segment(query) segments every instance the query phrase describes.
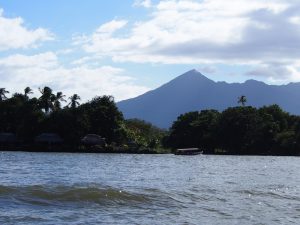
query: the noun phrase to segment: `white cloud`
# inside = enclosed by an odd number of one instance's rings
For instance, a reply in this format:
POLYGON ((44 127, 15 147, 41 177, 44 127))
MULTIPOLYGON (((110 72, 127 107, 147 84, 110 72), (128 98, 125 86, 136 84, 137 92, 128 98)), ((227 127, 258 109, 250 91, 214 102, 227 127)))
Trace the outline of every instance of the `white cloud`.
POLYGON ((143 7, 148 8, 152 7, 152 1, 150 0, 135 0, 134 4, 133 5, 133 6, 138 7, 143 7))
POLYGON ((116 31, 120 29, 126 25, 127 23, 127 21, 123 20, 113 20, 111 21, 106 23, 102 25, 96 30, 96 34, 99 35, 109 35, 113 34, 116 31))
POLYGON ((35 55, 30 56, 18 54, 9 56, 5 58, 0 59, 0 67, 15 68, 22 68, 35 67, 46 68, 50 68, 54 67, 58 65, 57 58, 57 57, 54 53, 50 52, 45 52, 47 53, 43 53, 35 55))
POLYGON ((81 65, 98 66, 99 66, 101 61, 99 61, 103 58, 102 56, 94 55, 90 56, 91 55, 87 56, 84 56, 71 62, 70 64, 73 65, 77 65, 75 66, 81 65))
POLYGON ((129 76, 127 76, 125 71, 119 68, 108 66, 102 66, 93 68, 83 65, 76 66, 72 68, 68 68, 61 65, 54 53, 50 52, 32 56, 20 55, 14 55, 0 59, 0 69, 1 85, 12 92, 20 92, 27 86, 37 89, 38 88, 46 85, 51 87, 55 91, 62 91, 69 96, 75 93, 79 94, 84 101, 89 100, 97 95, 113 95, 117 101, 137 96, 149 90, 148 88, 135 84, 135 80, 129 76))
MULTIPOLYGON (((218 63, 243 65, 244 64, 261 66, 265 65, 272 66, 283 63, 287 66, 293 66, 300 57, 300 31, 299 22, 300 2, 292 0, 234 0, 230 1, 218 0, 161 0, 158 4, 151 4, 151 15, 144 20, 136 22, 131 26, 127 26, 128 32, 118 34, 113 31, 123 29, 127 23, 123 23, 115 29, 108 29, 107 35, 99 34, 99 29, 92 34, 84 36, 84 41, 78 42, 83 48, 88 53, 111 57, 115 61, 127 61, 141 63, 190 64, 206 63, 211 64, 218 63)), ((104 27, 117 22, 115 20, 103 25, 104 27)), ((137 1, 136 4, 142 3, 145 1, 137 1)))
POLYGON ((247 76, 254 77, 263 77, 267 78, 267 83, 278 84, 292 82, 299 82, 300 80, 300 61, 295 61, 294 63, 290 64, 283 64, 273 63, 263 64, 263 63, 256 66, 251 70, 244 74, 247 76))
POLYGON ((262 29, 266 27, 264 23, 251 20, 250 13, 259 10, 267 10, 273 13, 277 13, 281 12, 287 8, 287 4, 280 3, 273 1, 264 1, 254 0, 250 2, 246 0, 235 0, 228 2, 221 0, 209 0, 201 1, 183 0, 179 1, 171 0, 160 1, 160 3, 155 7, 150 20, 135 23, 127 37, 112 36, 112 32, 107 32, 110 36, 104 36, 100 31, 104 30, 115 31, 115 27, 120 30, 126 23, 120 22, 114 20, 101 26, 91 37, 89 41, 84 45, 84 49, 89 52, 96 52, 102 54, 108 54, 121 61, 154 62, 173 63, 177 61, 181 63, 183 58, 188 58, 193 62, 195 61, 194 57, 185 54, 173 56, 163 49, 176 49, 177 46, 188 45, 191 43, 196 43, 200 45, 209 44, 215 47, 222 47, 243 42, 243 31, 249 26, 256 27, 262 29))
POLYGON ((4 17, 3 13, 3 9, 0 9, 0 51, 11 49, 27 48, 31 47, 35 47, 41 42, 46 41, 53 40, 53 35, 48 30, 41 28, 31 30, 25 27, 23 19, 19 17, 15 18, 10 18, 4 17))
MULTIPOLYGON (((123 20, 113 20, 100 26, 93 35, 89 38, 85 36, 82 36, 84 37, 78 39, 78 41, 83 40, 83 42, 87 43, 86 47, 84 48, 89 52, 94 52, 94 49, 102 49, 102 52, 108 51, 112 48, 113 48, 116 43, 112 35, 117 31, 124 27, 127 23, 127 21, 123 20), (90 46, 89 43, 94 43, 90 46)), ((102 56, 102 53, 98 54, 102 56)), ((119 45, 120 47, 120 42, 119 45)))
POLYGON ((70 63, 73 65, 83 65, 89 62, 95 58, 92 56, 84 56, 84 57, 77 59, 70 63))

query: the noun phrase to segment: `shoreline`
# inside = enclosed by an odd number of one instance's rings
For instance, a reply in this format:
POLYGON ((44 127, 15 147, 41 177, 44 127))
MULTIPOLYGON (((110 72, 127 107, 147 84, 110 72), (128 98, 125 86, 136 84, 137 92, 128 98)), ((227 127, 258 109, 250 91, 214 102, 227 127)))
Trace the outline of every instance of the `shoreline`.
POLYGON ((0 146, 0 151, 7 152, 34 152, 55 153, 100 153, 105 154, 109 153, 114 154, 162 154, 171 153, 169 152, 161 152, 157 150, 151 149, 130 149, 121 148, 119 147, 115 149, 103 148, 94 148, 90 147, 90 148, 81 149, 78 147, 73 147, 75 148, 69 147, 54 148, 31 146, 21 147, 17 147, 9 146, 11 147, 0 146))
MULTIPOLYGON (((17 148, 12 149, 2 148, 0 146, 0 152, 18 152, 39 153, 63 153, 84 154, 134 154, 155 155, 161 155, 170 154, 174 155, 175 154, 171 151, 167 151, 167 150, 163 151, 151 150, 135 150, 131 149, 113 150, 104 150, 106 149, 100 150, 74 150, 66 149, 62 150, 56 149, 51 150, 45 149, 36 150, 36 149, 32 150, 24 149, 15 149, 17 148)), ((300 157, 300 155, 289 155, 277 154, 279 155, 271 154, 240 154, 214 153, 216 154, 208 153, 203 153, 198 155, 204 155, 225 156, 256 156, 285 157, 300 157)), ((194 155, 187 155, 184 157, 191 157, 194 155)))

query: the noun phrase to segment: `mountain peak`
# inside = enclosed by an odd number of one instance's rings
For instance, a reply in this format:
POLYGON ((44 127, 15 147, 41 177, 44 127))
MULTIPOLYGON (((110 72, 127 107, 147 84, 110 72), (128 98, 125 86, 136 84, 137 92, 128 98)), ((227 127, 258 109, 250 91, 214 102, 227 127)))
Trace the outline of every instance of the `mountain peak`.
POLYGON ((211 80, 195 69, 192 69, 177 77, 167 83, 156 89, 157 91, 160 90, 165 90, 163 91, 170 90, 175 90, 179 92, 183 91, 184 90, 188 91, 192 90, 196 90, 200 87, 207 87, 216 83, 212 80, 211 80))
POLYGON ((192 69, 186 72, 187 73, 191 72, 198 73, 202 73, 200 72, 196 69, 192 69))
POLYGON ((186 72, 183 74, 182 75, 194 74, 195 75, 200 75, 204 76, 202 73, 195 69, 191 69, 193 70, 190 70, 186 72))
POLYGON ((175 80, 180 79, 180 80, 182 79, 187 80, 187 79, 189 80, 193 80, 198 81, 196 80, 200 81, 199 80, 203 81, 207 81, 214 82, 208 78, 200 72, 198 70, 194 69, 193 69, 191 70, 190 70, 181 75, 174 79, 175 80))
POLYGON ((118 106, 126 118, 138 118, 150 122, 159 127, 166 128, 170 127, 173 121, 180 115, 187 112, 203 110, 204 109, 215 109, 221 111, 229 107, 237 106, 236 98, 242 94, 246 95, 249 102, 252 106, 257 107, 276 103, 281 106, 285 110, 293 114, 300 114, 300 103, 298 100, 300 97, 299 87, 297 84, 291 85, 270 86, 260 81, 250 80, 243 83, 237 83, 215 82, 204 76, 197 70, 193 69, 185 73, 154 90, 132 99, 126 100, 118 103, 118 106))

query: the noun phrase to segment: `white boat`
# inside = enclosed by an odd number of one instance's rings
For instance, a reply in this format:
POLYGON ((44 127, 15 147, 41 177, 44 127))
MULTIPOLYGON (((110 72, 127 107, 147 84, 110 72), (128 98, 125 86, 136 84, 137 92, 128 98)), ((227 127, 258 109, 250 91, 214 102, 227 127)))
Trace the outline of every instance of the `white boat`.
POLYGON ((196 155, 201 154, 204 152, 198 148, 186 148, 184 149, 177 149, 174 154, 177 155, 196 155))

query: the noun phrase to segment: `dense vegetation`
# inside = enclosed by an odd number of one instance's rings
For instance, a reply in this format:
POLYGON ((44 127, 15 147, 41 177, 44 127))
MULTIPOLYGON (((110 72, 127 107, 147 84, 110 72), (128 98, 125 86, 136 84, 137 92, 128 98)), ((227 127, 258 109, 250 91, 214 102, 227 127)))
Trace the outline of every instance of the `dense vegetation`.
POLYGON ((239 102, 242 106, 229 108, 220 113, 215 110, 203 110, 199 112, 190 112, 179 116, 170 129, 170 133, 164 140, 164 146, 169 147, 174 149, 178 148, 197 147, 203 149, 205 153, 235 154, 239 154, 243 155, 248 154, 285 155, 300 155, 300 117, 291 115, 283 110, 277 105, 266 106, 258 109, 250 106, 244 106, 246 100, 244 96, 239 102))
POLYGON ((285 112, 277 105, 265 106, 259 109, 249 106, 244 106, 247 100, 245 96, 241 96, 238 101, 241 106, 228 108, 222 112, 214 110, 205 110, 193 112, 189 112, 179 116, 170 129, 168 133, 144 121, 136 119, 125 120, 116 105, 112 96, 106 96, 96 97, 86 103, 80 104, 80 97, 76 94, 68 98, 61 92, 54 93, 50 87, 39 88, 40 96, 31 98, 32 91, 28 86, 23 93, 15 93, 9 98, 7 97, 8 91, 0 87, 0 134, 9 132, 15 134, 21 143, 29 146, 33 145, 37 136, 42 133, 57 133, 64 141, 64 145, 71 149, 78 149, 82 152, 81 139, 87 134, 96 134, 105 138, 108 150, 116 149, 136 152, 156 151, 164 151, 162 146, 166 149, 197 147, 204 150, 208 154, 238 154, 243 155, 247 154, 278 155, 300 155, 300 117, 285 112))
POLYGON ((15 93, 9 98, 7 97, 8 91, 2 87, 0 90, 0 133, 7 132, 13 133, 25 144, 33 144, 36 136, 42 133, 55 133, 62 137, 65 145, 71 148, 75 148, 80 144, 80 140, 87 134, 96 134, 105 138, 109 146, 126 148, 130 145, 132 149, 148 149, 159 148, 160 140, 163 135, 162 131, 143 121, 139 120, 124 120, 122 113, 119 111, 112 96, 106 96, 96 97, 84 104, 80 104, 80 97, 75 94, 69 98, 67 103, 66 96, 61 92, 54 93, 51 88, 47 87, 39 89, 40 97, 29 98, 32 91, 28 86, 23 93, 15 93), (64 102, 64 107, 61 106, 64 102))

